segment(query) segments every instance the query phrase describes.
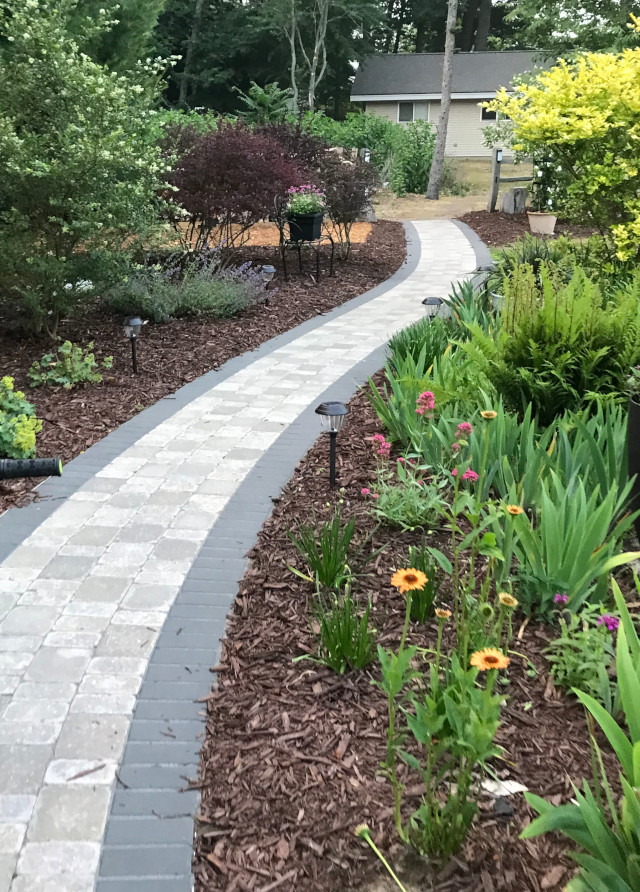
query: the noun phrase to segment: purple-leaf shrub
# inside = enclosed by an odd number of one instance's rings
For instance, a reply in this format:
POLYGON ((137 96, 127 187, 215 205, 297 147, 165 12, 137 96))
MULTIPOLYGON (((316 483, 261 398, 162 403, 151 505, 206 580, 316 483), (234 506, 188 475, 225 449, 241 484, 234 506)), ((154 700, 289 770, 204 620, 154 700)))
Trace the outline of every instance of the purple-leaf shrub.
POLYGON ((347 260, 351 249, 350 233, 354 222, 363 214, 379 185, 379 179, 375 166, 360 159, 353 162, 344 160, 333 153, 325 153, 320 165, 319 180, 324 188, 327 212, 339 237, 339 253, 342 259, 347 260))
POLYGON ((301 184, 304 180, 298 164, 287 157, 285 149, 269 136, 251 131, 242 123, 221 123, 218 128, 203 133, 188 125, 168 134, 167 144, 178 151, 178 159, 169 177, 170 184, 175 190, 167 195, 172 207, 171 221, 179 236, 189 249, 200 251, 211 245, 220 245, 225 252, 231 252, 245 240, 248 228, 271 214, 276 199, 284 195, 289 187, 301 184))

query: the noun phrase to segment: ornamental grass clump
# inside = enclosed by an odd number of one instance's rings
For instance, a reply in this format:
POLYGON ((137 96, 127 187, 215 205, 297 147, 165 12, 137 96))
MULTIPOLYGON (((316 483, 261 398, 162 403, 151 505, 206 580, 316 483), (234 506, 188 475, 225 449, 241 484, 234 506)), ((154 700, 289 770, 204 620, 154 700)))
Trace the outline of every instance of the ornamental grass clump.
POLYGON ((317 636, 318 640, 316 656, 305 655, 296 659, 309 659, 328 667, 341 676, 349 669, 358 670, 367 666, 374 659, 375 652, 376 630, 370 627, 371 601, 367 602, 363 610, 352 596, 350 583, 346 582, 343 594, 329 594, 325 596, 320 592, 316 593, 311 610, 312 616, 318 628, 317 636))
POLYGON ((342 511, 339 505, 329 519, 324 522, 318 530, 316 522, 299 525, 296 531, 287 530, 288 537, 304 560, 309 571, 309 576, 292 567, 288 568, 301 578, 314 583, 318 590, 337 590, 352 576, 349 564, 350 550, 355 531, 356 522, 354 517, 349 518, 345 524, 342 523, 342 511))

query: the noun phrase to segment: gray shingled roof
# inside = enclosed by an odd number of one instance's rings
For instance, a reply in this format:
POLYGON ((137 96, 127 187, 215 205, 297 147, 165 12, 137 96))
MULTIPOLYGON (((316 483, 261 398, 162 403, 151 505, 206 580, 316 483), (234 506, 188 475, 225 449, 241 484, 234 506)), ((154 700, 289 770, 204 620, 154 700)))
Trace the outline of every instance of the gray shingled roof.
MULTIPOLYGON (((409 95, 440 94, 441 90, 443 53, 426 53, 422 54, 390 54, 371 57, 365 60, 357 71, 351 92, 352 96, 405 94, 409 95)), ((514 76, 536 67, 547 67, 536 60, 536 53, 529 51, 455 53, 454 59, 452 93, 493 94, 500 87, 510 85, 514 76)))

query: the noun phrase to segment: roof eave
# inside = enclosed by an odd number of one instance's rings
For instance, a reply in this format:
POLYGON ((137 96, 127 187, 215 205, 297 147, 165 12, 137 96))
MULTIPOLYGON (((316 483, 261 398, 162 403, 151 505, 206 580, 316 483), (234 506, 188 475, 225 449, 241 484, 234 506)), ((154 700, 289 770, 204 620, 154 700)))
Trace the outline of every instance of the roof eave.
MULTIPOLYGON (((441 100, 441 93, 397 93, 395 94, 352 94, 350 98, 352 102, 398 101, 416 101, 441 100)), ((496 91, 485 91, 487 92, 467 93, 452 93, 451 100, 487 100, 494 99, 496 95, 496 91)))

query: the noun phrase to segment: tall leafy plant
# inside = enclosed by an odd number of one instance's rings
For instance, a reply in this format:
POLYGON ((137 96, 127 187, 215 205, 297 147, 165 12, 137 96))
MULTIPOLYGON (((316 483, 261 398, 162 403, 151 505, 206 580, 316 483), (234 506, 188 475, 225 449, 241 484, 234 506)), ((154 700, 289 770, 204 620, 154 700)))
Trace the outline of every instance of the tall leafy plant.
POLYGON ((155 108, 162 85, 163 62, 148 62, 129 75, 119 77, 81 52, 79 45, 102 35, 110 27, 103 10, 95 19, 79 19, 75 38, 68 27, 74 4, 52 0, 2 0, 0 23, 2 74, 0 81, 0 162, 3 172, 0 188, 0 277, 10 313, 21 307, 31 327, 55 337, 60 318, 87 296, 87 279, 95 286, 103 285, 121 274, 123 263, 142 238, 148 238, 158 223, 158 191, 165 185, 169 165, 158 145, 160 134, 155 108))
MULTIPOLYGON (((627 514, 616 521, 617 507, 620 495, 615 487, 602 497, 596 488, 589 496, 581 479, 573 478, 566 486, 552 471, 541 490, 533 519, 524 514, 515 518, 515 550, 519 563, 519 600, 526 611, 545 615, 552 609, 554 593, 567 591, 570 609, 577 611, 590 596, 604 601, 608 575, 613 569, 639 557, 640 552, 619 553, 619 546, 625 533, 629 530, 637 514, 627 514)), ((630 490, 630 483, 626 488, 626 496, 630 490)))
POLYGON ((579 876, 566 887, 571 892, 631 892, 640 888, 640 805, 637 794, 640 783, 640 715, 637 708, 640 698, 640 643, 625 602, 618 587, 614 581, 614 595, 622 620, 618 633, 616 660, 619 692, 627 728, 621 727, 601 705, 587 693, 575 689, 576 695, 601 729, 619 761, 622 799, 617 802, 606 773, 597 741, 592 737, 597 773, 592 787, 585 779, 581 789, 573 785, 575 803, 554 806, 532 793, 525 793, 527 801, 539 815, 521 834, 522 838, 532 838, 548 832, 560 832, 580 847, 582 851, 571 854, 580 867, 579 876))

